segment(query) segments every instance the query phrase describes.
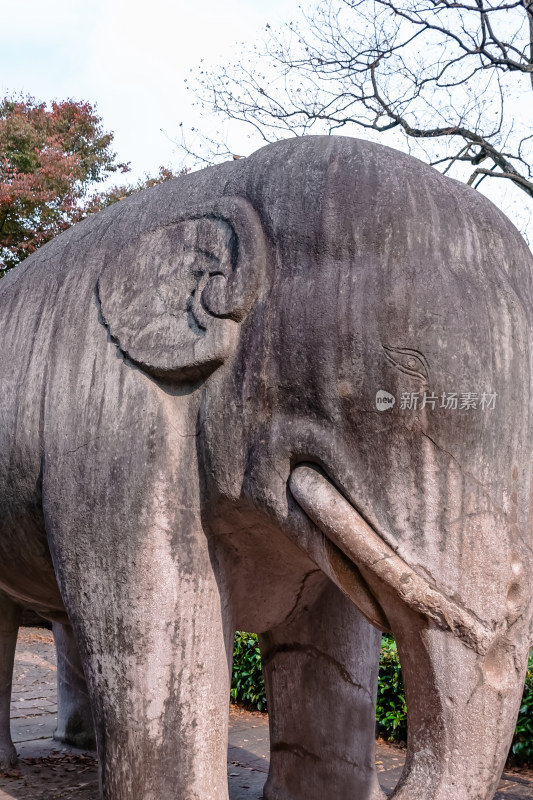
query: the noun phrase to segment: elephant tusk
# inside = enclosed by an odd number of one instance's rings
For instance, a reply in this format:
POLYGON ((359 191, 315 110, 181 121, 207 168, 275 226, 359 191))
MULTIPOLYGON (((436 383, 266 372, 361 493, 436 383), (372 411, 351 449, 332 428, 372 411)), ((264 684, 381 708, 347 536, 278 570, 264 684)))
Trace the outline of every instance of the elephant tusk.
POLYGON ((378 536, 374 530, 321 472, 310 466, 301 465, 294 468, 289 478, 289 487, 293 496, 303 510, 328 538, 352 561, 358 566, 367 569, 392 589, 407 606, 426 617, 442 629, 451 632, 463 641, 465 645, 484 656, 488 651, 494 638, 494 633, 470 612, 451 600, 429 584, 427 580, 412 570, 400 556, 378 536))
POLYGON ((333 580, 341 591, 354 603, 369 622, 381 631, 390 633, 392 629, 381 607, 374 597, 356 565, 326 536, 324 558, 317 558, 317 552, 307 553, 321 570, 333 580))

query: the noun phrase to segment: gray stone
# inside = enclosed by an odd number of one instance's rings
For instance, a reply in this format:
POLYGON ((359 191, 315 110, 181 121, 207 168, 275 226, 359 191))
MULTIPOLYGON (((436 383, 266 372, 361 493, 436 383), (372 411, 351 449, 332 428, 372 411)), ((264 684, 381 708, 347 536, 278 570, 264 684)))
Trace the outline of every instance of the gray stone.
MULTIPOLYGON (((58 706, 58 723, 54 736, 57 741, 79 747, 95 747, 94 727, 89 696, 78 648, 70 624, 55 621, 52 626, 57 655, 57 693, 51 701, 43 697, 41 689, 32 698, 27 694, 18 701, 14 695, 14 701, 11 705, 11 715, 14 709, 28 713, 34 710, 55 706, 56 695, 58 706)), ((25 615, 26 609, 7 595, 0 591, 0 770, 8 769, 17 763, 17 754, 12 740, 13 726, 10 722, 10 700, 12 693, 12 671, 18 632, 25 615)))
POLYGON ((529 507, 532 433, 530 408, 531 254, 516 230, 485 198, 404 154, 344 137, 312 137, 276 143, 247 158, 180 178, 126 199, 64 233, 0 281, 0 587, 8 596, 60 624, 72 623, 88 685, 96 728, 104 800, 224 800, 228 795, 226 774, 227 708, 234 629, 259 631, 270 712, 271 758, 265 800, 380 798, 374 758, 374 716, 380 629, 392 629, 397 639, 406 683, 410 731, 406 766, 394 796, 400 800, 490 800, 496 788, 513 731, 523 685, 531 620, 529 507))

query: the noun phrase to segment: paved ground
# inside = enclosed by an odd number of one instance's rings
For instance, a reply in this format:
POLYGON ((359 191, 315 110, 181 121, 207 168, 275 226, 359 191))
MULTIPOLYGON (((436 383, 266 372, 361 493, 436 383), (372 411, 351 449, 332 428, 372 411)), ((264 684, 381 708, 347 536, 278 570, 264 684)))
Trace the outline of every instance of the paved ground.
MULTIPOLYGON (((44 629, 23 629, 18 643, 12 704, 12 733, 20 756, 20 767, 8 773, 0 773, 0 800, 100 800, 98 789, 97 760, 94 753, 58 746, 52 738, 56 716, 55 653, 51 634, 44 629)), ((268 722, 265 715, 232 708, 230 712, 230 741, 228 751, 228 778, 230 790, 230 800, 260 800, 268 769, 268 722)), ((377 752, 377 763, 381 784, 388 795, 394 787, 403 768, 404 751, 378 741, 377 752)), ((533 771, 510 771, 505 773, 495 800, 533 800, 533 771)))

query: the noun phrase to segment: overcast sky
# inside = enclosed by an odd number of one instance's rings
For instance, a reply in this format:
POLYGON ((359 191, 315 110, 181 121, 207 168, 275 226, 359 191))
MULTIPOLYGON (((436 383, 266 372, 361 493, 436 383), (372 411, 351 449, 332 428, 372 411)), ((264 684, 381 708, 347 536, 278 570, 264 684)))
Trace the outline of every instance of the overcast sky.
MULTIPOLYGON (((121 161, 131 161, 135 177, 146 172, 155 173, 160 164, 178 167, 182 157, 171 140, 179 137, 179 122, 188 128, 199 123, 198 111, 193 108, 190 93, 185 90, 184 79, 197 69, 202 59, 215 65, 235 54, 237 42, 252 41, 261 34, 267 22, 273 24, 297 14, 298 0, 203 0, 199 2, 162 0, 47 0, 18 0, 3 4, 0 31, 0 94, 19 92, 29 93, 39 100, 75 98, 96 103, 106 129, 115 132, 115 148, 121 161)), ((234 150, 247 149, 241 134, 235 133, 234 150)))
MULTIPOLYGON (((193 126, 214 134, 223 121, 211 123, 201 118, 184 81, 197 73, 201 63, 215 65, 239 55, 241 41, 251 45, 262 35, 267 22, 276 28, 281 22, 299 18, 298 6, 303 0, 175 0, 35 0, 17 0, 3 5, 0 32, 0 95, 22 92, 41 100, 74 98, 95 103, 107 129, 115 133, 115 147, 119 160, 131 162, 132 172, 126 180, 156 173, 160 165, 181 168, 184 156, 174 142, 180 138, 179 122, 188 132, 193 126)), ((505 210, 521 230, 533 241, 532 206, 523 193, 501 181, 483 181, 482 191, 505 210)), ((232 126, 226 140, 233 152, 247 155, 263 143, 257 138, 250 140, 246 127, 232 126)), ((405 143, 392 140, 385 143, 404 147, 405 143)), ((361 136, 363 131, 357 129, 345 132, 361 136)), ((188 141, 194 143, 189 132, 188 141)))

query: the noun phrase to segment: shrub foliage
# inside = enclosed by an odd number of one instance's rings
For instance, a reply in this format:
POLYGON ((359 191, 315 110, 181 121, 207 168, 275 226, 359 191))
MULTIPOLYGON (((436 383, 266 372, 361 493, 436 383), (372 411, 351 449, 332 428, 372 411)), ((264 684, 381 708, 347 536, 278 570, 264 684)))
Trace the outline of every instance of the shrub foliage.
POLYGON ((530 763, 533 763, 533 654, 530 653, 523 696, 512 746, 512 754, 517 760, 530 763))
POLYGON ((394 741, 407 741, 407 713, 405 699, 405 694, 402 675, 396 644, 392 636, 384 635, 382 641, 379 670, 376 714, 377 732, 384 738, 394 741))
POLYGON ((232 681, 230 694, 231 702, 235 703, 239 702, 262 711, 266 711, 266 701, 265 688, 261 665, 261 657, 256 634, 237 631, 234 644, 232 681))

